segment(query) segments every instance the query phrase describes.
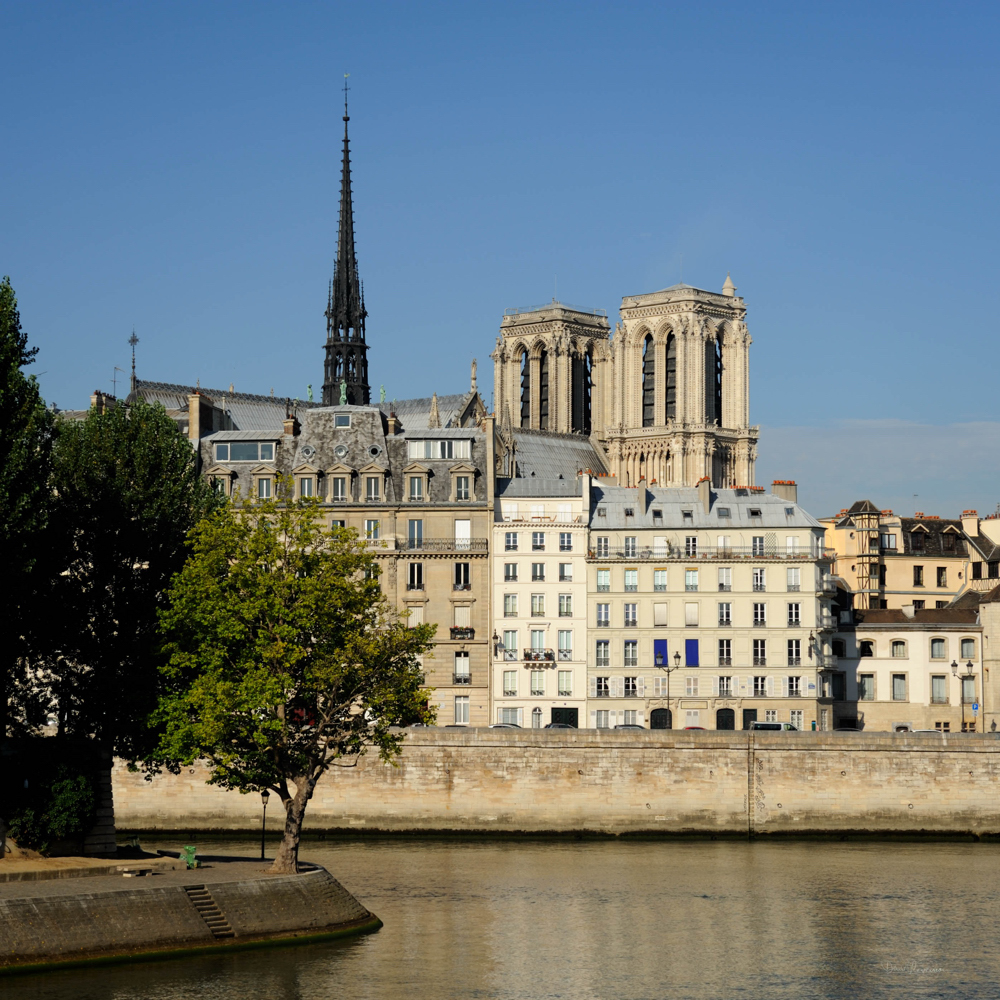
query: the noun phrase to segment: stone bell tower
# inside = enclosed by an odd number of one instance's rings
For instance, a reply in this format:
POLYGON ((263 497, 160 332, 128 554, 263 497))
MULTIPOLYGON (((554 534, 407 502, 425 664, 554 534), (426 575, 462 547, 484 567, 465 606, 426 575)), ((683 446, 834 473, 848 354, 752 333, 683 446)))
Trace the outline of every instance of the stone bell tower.
POLYGON ((745 322, 746 306, 728 275, 720 295, 681 284, 653 293, 624 297, 621 306, 621 319, 611 343, 612 382, 605 440, 610 468, 624 486, 636 486, 640 480, 664 486, 693 486, 706 475, 718 487, 753 486, 758 428, 749 426, 748 351, 751 340, 745 322))
POLYGON ((494 362, 494 391, 498 418, 513 427, 561 434, 602 435, 608 362, 610 357, 609 325, 604 311, 589 311, 566 305, 553 299, 548 305, 505 311, 496 348, 491 356, 494 362))

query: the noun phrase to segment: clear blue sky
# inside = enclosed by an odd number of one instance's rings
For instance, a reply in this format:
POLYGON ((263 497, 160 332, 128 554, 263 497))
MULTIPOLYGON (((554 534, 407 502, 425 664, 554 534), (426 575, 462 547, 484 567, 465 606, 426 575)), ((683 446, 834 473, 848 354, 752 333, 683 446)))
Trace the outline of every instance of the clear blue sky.
POLYGON ((113 368, 129 368, 128 335, 136 327, 142 377, 303 397, 322 382, 325 296, 335 250, 343 72, 350 72, 357 243, 368 308, 371 382, 397 397, 464 390, 473 355, 489 396, 493 344, 504 307, 560 299, 605 308, 614 322, 621 297, 683 281, 716 290, 729 270, 750 308, 752 419, 763 426, 758 480, 798 477, 817 515, 846 506, 863 493, 881 505, 951 513, 1000 501, 996 330, 998 161, 996 44, 1000 7, 984 4, 794 4, 36 3, 0 2, 3 29, 0 271, 12 277, 46 397, 65 408, 83 406, 94 387, 110 390, 113 368), (894 480, 881 448, 893 448, 894 480))

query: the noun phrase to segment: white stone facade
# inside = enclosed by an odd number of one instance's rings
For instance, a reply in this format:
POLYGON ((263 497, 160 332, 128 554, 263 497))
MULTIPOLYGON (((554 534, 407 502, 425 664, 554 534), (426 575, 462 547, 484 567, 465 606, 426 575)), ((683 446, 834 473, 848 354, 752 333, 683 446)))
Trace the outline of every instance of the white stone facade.
POLYGON ((493 535, 493 625, 494 645, 491 722, 538 728, 554 723, 583 726, 586 704, 587 598, 587 498, 583 477, 571 481, 522 479, 498 482, 493 535))

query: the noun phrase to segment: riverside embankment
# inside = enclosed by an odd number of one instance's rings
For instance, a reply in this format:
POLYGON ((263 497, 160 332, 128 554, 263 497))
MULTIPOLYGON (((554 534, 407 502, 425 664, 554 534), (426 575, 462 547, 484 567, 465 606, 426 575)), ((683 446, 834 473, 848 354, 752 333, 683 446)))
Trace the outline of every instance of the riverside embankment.
POLYGON ((152 864, 152 873, 140 878, 124 878, 121 872, 0 883, 0 972, 91 960, 126 959, 236 947, 286 940, 317 939, 375 930, 382 924, 321 866, 309 866, 297 875, 273 875, 266 871, 265 863, 229 858, 204 858, 204 867, 188 871, 184 865, 152 864))
MULTIPOLYGON (((409 731, 396 767, 365 756, 355 768, 336 770, 321 781, 308 809, 307 824, 310 831, 330 831, 659 834, 728 836, 862 834, 1000 835, 1000 741, 989 736, 869 733, 856 734, 664 731, 432 729, 409 731)), ((248 831, 261 828, 260 798, 205 785, 206 770, 198 766, 147 781, 118 764, 113 774, 116 824, 119 831, 248 831)), ((267 823, 276 831, 282 822, 274 809, 267 823)))

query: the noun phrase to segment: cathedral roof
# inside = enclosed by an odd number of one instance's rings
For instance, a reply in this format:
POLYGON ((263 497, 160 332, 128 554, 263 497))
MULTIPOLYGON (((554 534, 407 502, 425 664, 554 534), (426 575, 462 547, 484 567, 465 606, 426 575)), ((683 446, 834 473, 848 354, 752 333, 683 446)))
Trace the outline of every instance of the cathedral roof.
POLYGON ((543 477, 550 479, 574 479, 579 471, 590 471, 595 474, 604 474, 608 472, 606 461, 600 450, 585 436, 573 434, 553 434, 525 429, 513 429, 514 453, 518 478, 543 477))

